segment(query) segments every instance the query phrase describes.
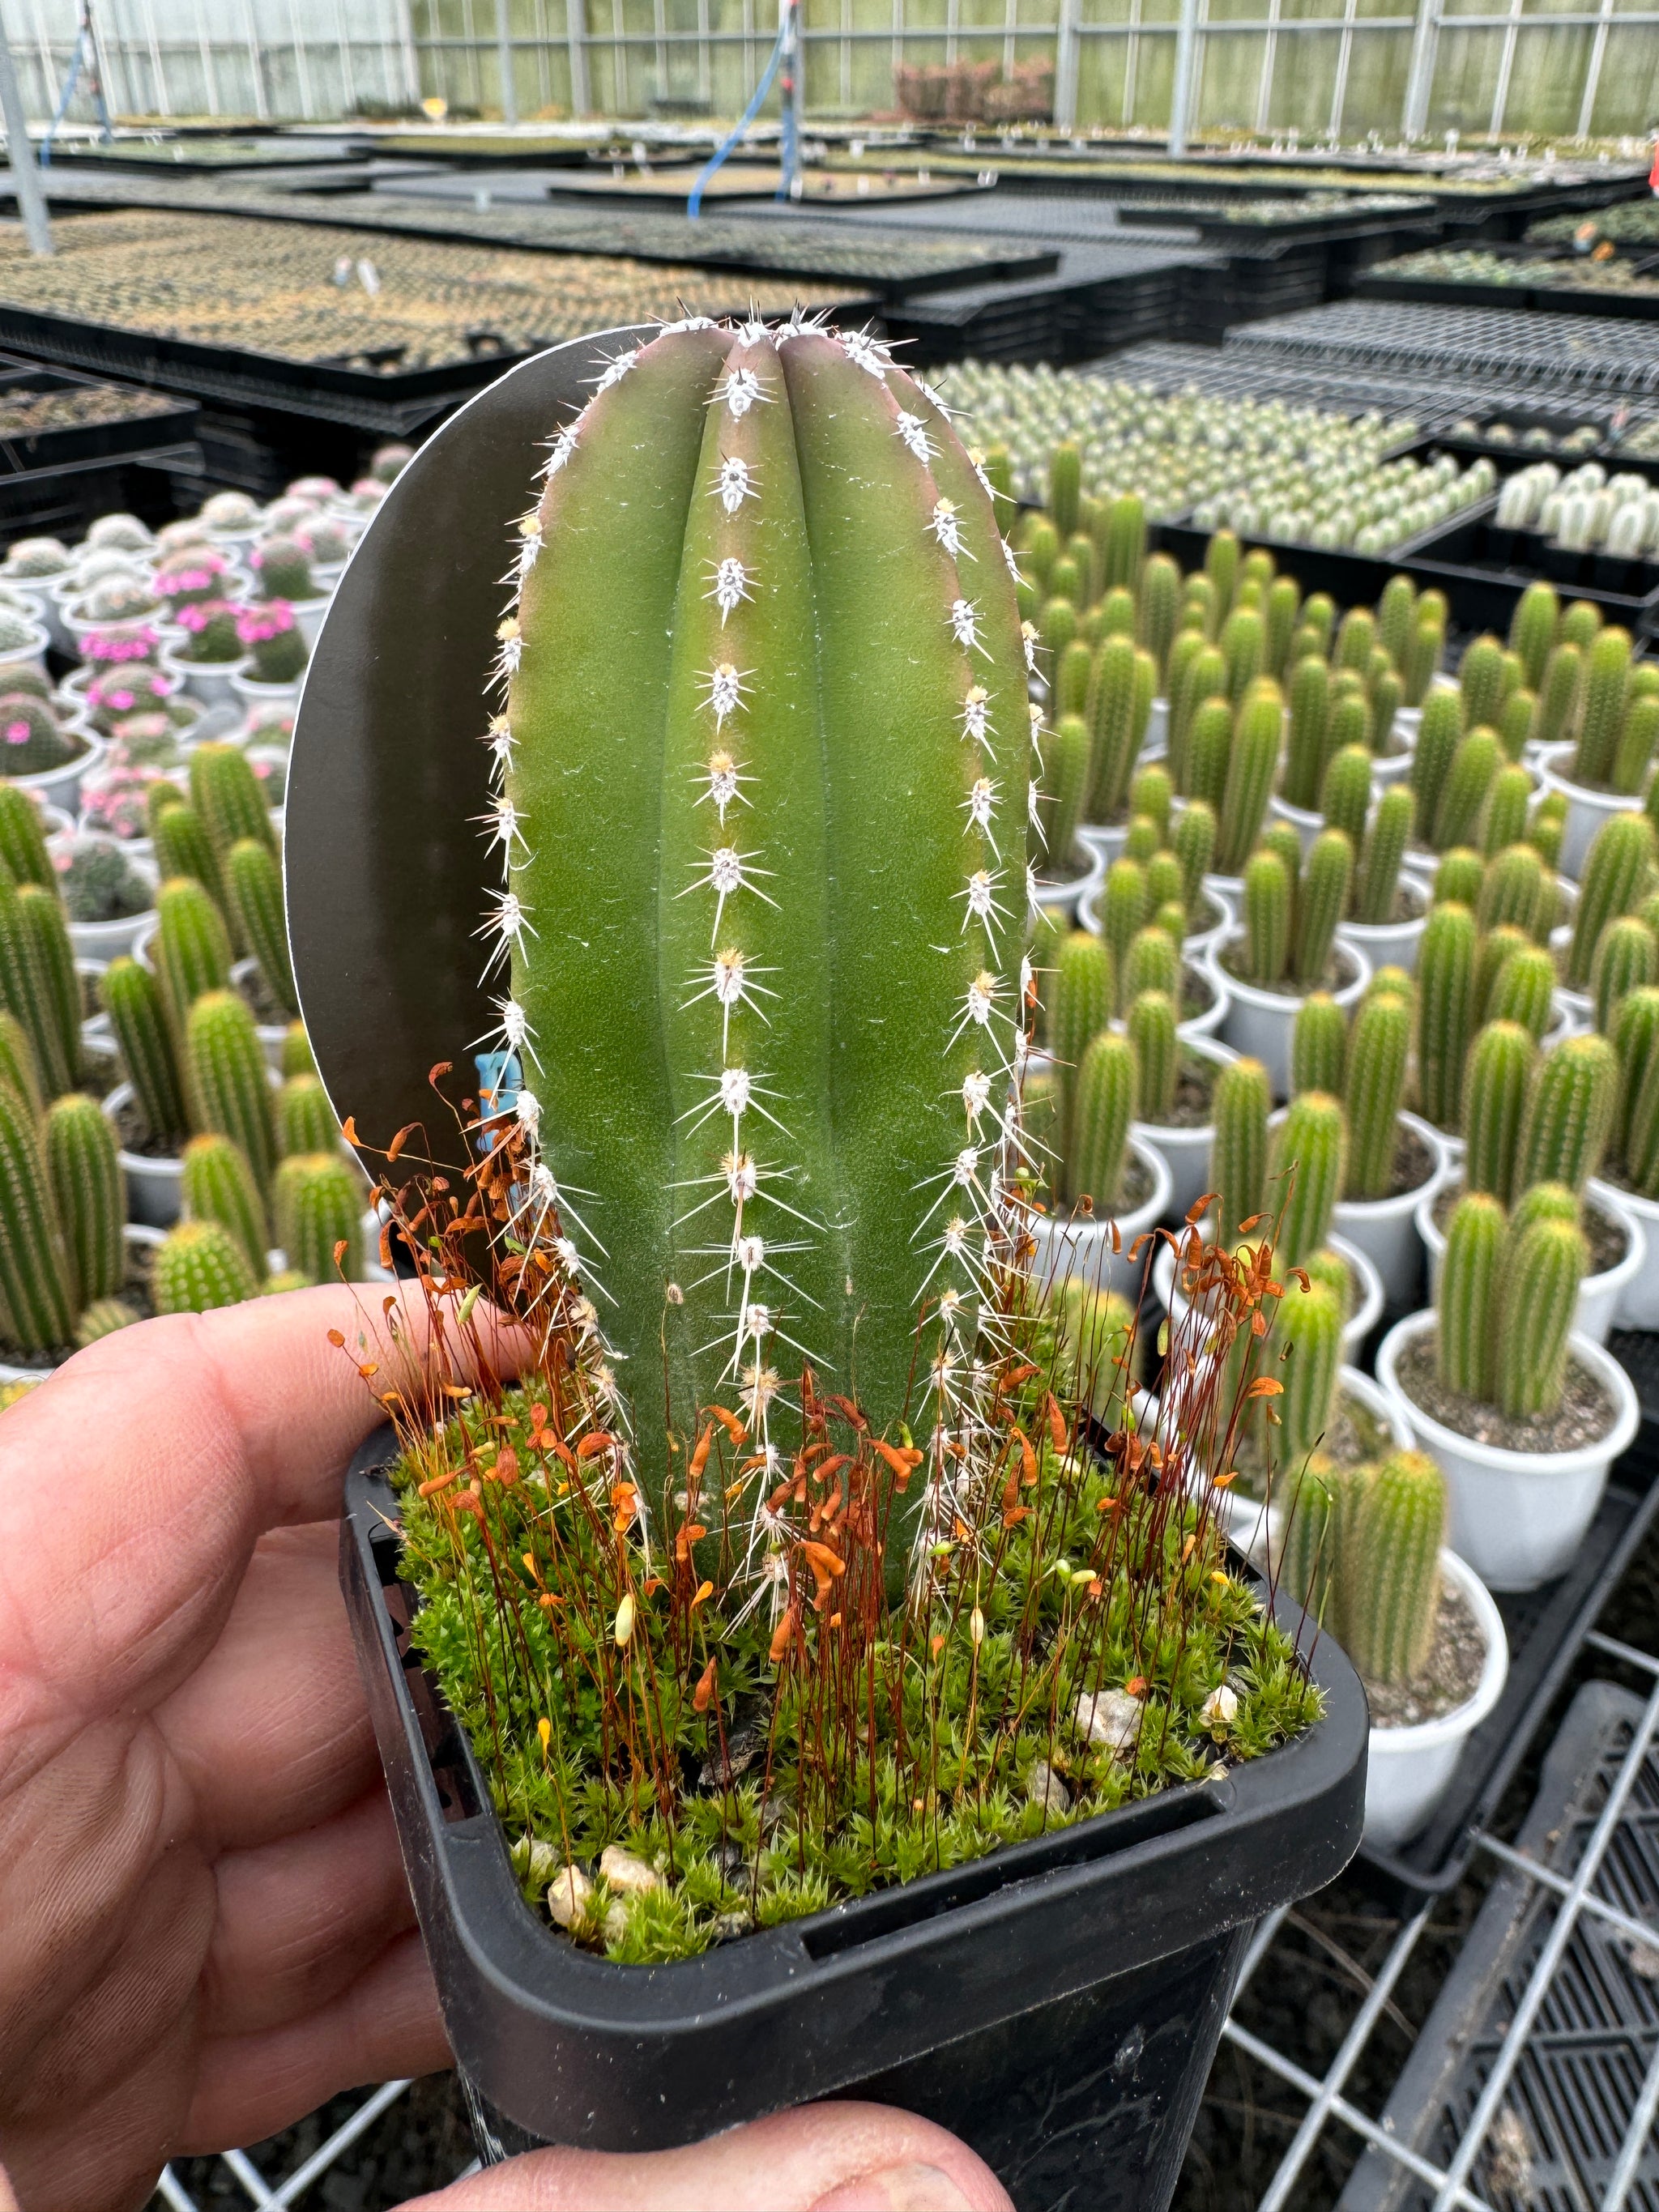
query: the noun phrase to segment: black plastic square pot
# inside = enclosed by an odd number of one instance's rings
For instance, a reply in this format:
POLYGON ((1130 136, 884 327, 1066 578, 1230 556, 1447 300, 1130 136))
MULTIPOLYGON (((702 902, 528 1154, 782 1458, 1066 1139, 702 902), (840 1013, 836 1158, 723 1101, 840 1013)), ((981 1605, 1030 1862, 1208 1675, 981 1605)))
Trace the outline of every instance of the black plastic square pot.
POLYGON ((397 1449, 389 1428, 365 1444, 347 1478, 342 1580, 420 1923, 484 2157, 499 2157, 547 2142, 615 2150, 672 2147, 787 2106, 837 2094, 887 2101, 937 2120, 969 2142, 1001 2177, 1020 2212, 1162 2212, 1172 2192, 1250 1929, 1261 1915, 1330 1881, 1354 1853, 1362 1828, 1368 1717, 1358 1680, 1328 1638, 1310 1653, 1327 1714, 1304 1737, 1212 1783, 1182 1787, 986 1857, 659 1967, 621 1966, 585 1953, 538 1919, 523 1901, 480 1769, 407 1634, 415 1597, 398 1577, 398 1504, 383 1474, 397 1449))

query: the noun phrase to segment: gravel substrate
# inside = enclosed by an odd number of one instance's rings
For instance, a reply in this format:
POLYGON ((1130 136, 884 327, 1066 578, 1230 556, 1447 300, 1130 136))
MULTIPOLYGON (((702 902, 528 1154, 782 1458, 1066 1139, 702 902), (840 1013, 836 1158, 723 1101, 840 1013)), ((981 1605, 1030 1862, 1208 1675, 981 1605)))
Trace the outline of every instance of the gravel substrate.
POLYGON ((1512 1417, 1444 1385, 1438 1374, 1437 1352, 1432 1332, 1426 1330, 1405 1347, 1395 1368, 1399 1384, 1413 1402, 1442 1425, 1479 1443, 1521 1453, 1564 1453, 1593 1443, 1608 1432, 1618 1410, 1604 1383, 1575 1356, 1569 1353, 1566 1378, 1560 1405, 1553 1413, 1512 1417))
POLYGON ((1449 1581, 1442 1583, 1434 1638, 1425 1664, 1419 1674, 1402 1684, 1377 1685, 1367 1680, 1365 1686, 1373 1725, 1382 1729, 1414 1726, 1451 1712, 1474 1695, 1480 1681, 1486 1655, 1486 1644, 1468 1601, 1449 1581))

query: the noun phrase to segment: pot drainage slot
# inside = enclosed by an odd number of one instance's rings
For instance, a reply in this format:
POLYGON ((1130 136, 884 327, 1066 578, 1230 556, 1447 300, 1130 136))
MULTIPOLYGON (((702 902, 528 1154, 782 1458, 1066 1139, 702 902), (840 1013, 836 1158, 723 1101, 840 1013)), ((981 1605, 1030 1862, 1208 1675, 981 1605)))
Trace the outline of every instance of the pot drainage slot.
POLYGON ((814 1960, 829 1957, 942 1916, 1016 1884, 1056 1870, 1106 1859, 1225 1812, 1218 1793, 1201 1787, 1173 1790, 1032 1842, 988 1853, 985 1858, 864 1899, 814 1920, 799 1929, 802 1946, 814 1960))
POLYGON ((433 1781, 447 1826, 477 1817, 483 1809, 459 1726, 447 1708, 435 1679, 425 1667, 410 1631, 417 1601, 414 1593, 398 1574, 398 1540, 393 1533, 370 1536, 382 1601, 392 1626, 408 1698, 417 1719, 433 1781))

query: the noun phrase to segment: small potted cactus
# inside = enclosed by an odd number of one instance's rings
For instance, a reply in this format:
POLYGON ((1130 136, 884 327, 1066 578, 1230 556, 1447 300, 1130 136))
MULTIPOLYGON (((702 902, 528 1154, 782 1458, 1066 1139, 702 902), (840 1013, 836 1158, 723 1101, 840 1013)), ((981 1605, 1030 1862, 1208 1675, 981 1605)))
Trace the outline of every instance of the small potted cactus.
POLYGON ((161 669, 208 708, 237 702, 234 676, 252 672, 253 665, 238 626, 246 611, 222 598, 208 598, 179 607, 177 618, 183 641, 163 645, 160 656, 161 669))
MULTIPOLYGON (((464 1403, 441 1352, 352 1470, 342 1567, 422 1923, 486 2157, 544 2139, 636 2149, 679 2142, 806 2097, 860 2091, 947 2116, 1032 2204, 1168 2205, 1246 1921, 1338 1859, 1358 1824, 1358 1773, 1269 1821, 1261 1791, 1354 1755, 1335 1649, 1326 1717, 1309 1728, 1303 1674, 1235 1572, 1155 1433, 1124 1420, 1100 1437, 1073 1315, 1110 1302, 1035 1298, 1035 1199, 1049 1160, 1025 1125, 1024 800, 1032 767, 1021 622, 989 495, 939 407, 866 336, 691 321, 613 359, 553 448, 502 632, 492 810, 507 834, 481 893, 507 1073, 483 1106, 465 1194, 388 1177, 382 1200, 414 1233, 412 1297, 446 1295, 475 1194, 490 1253, 448 1333, 478 1333, 488 1298, 540 1316, 546 1358, 508 1389, 483 1364, 464 1403), (477 1881, 461 1883, 412 1712, 430 1672, 441 1681, 477 1814, 477 1881), (445 1626, 483 1619, 486 1524, 497 1555, 523 1561, 525 1628, 551 1663, 528 1677, 445 1626), (602 876, 614 892, 579 964, 557 948, 562 923, 602 876), (1027 2118, 1036 2051, 1071 2119, 1038 2143, 1027 2118), (564 1668, 574 1634, 617 1686, 591 1704, 564 1668), (1132 1794, 1164 1875, 1111 1822, 1132 1794), (1261 1807, 1261 1841, 1234 1845, 1233 1808, 1261 1807), (1129 1901, 1152 1945, 1104 1937, 1129 1901), (636 717, 660 733, 654 754, 613 740, 636 717), (1173 1635, 1123 1641, 1146 1604, 1173 1635), (605 1746, 637 1744, 641 1794, 605 1746), (1200 1869, 1221 1853, 1231 1869, 1224 1901, 1200 1869)), ((1096 994, 1048 1088, 1076 1123, 1060 1190, 1109 1187, 1132 1144, 1133 1054, 1087 935, 1096 994)), ((489 395, 433 439, 394 502, 490 421, 489 395)), ((356 556, 344 589, 371 588, 388 514, 356 556)), ((1219 1386, 1198 1376, 1176 1387, 1176 1420, 1219 1386)))
POLYGON ((1572 1018, 1581 1025, 1603 1027, 1597 1006, 1615 993, 1621 975, 1639 961, 1643 940, 1626 933, 1603 952, 1603 941, 1614 924, 1638 913, 1656 887, 1659 842, 1648 815, 1625 811, 1603 817, 1583 859, 1577 896, 1568 921, 1549 934, 1556 955, 1562 999, 1572 1018))
POLYGON ((1289 1094, 1291 1042, 1297 1009, 1312 992, 1328 990, 1344 1010, 1357 1001, 1370 973, 1364 954, 1337 939, 1336 931, 1349 895, 1353 872, 1353 849, 1345 833, 1328 830, 1315 841, 1297 878, 1285 854, 1265 848, 1253 854, 1246 865, 1242 900, 1243 931, 1210 953, 1212 973, 1228 1000, 1219 1031, 1226 1043, 1266 1066, 1278 1097, 1289 1094))
POLYGON ((165 606, 149 581, 136 576, 115 573, 92 585, 80 597, 68 600, 64 609, 64 625, 84 657, 88 637, 111 632, 119 635, 142 629, 150 629, 165 618, 165 606))
POLYGON ((52 856, 75 951, 81 957, 106 962, 130 951, 137 934, 154 916, 157 884, 155 870, 148 862, 130 854, 118 841, 106 836, 83 835, 57 843, 52 856))
POLYGON ((177 625, 182 608, 223 600, 228 586, 228 563, 210 547, 193 545, 177 549, 154 571, 154 589, 165 607, 167 621, 177 625))
POLYGON ((1220 1070, 1236 1057, 1231 1048, 1208 1037, 1182 1036, 1178 1024, 1178 1008, 1166 987, 1138 990, 1125 1010, 1125 1030, 1135 1053, 1138 1081, 1131 1136, 1160 1156, 1170 1181, 1165 1214, 1182 1218, 1211 1187, 1211 1156, 1214 1133, 1214 1091, 1220 1070))
POLYGON ((64 726, 51 704, 27 691, 0 691, 0 775, 45 803, 73 816, 78 807, 82 776, 100 762, 105 748, 100 738, 82 729, 64 726))
POLYGON ((331 596, 313 573, 309 553, 300 535, 269 536, 256 543, 248 554, 248 565, 255 575, 256 599, 268 605, 285 604, 307 646, 314 643, 331 596))
POLYGON ((1645 1267, 1646 1239, 1639 1219, 1621 1193, 1596 1177, 1614 1135, 1619 1102, 1620 1062, 1613 1048, 1600 1036, 1573 1036, 1541 1052, 1524 1024, 1499 1018, 1481 1028, 1468 1051, 1463 1075, 1463 1140, 1461 1160, 1437 1191, 1419 1200, 1416 1218, 1429 1256, 1431 1295, 1437 1284, 1450 1214, 1464 1190, 1485 1191, 1512 1206, 1535 1184, 1565 1186, 1578 1200, 1587 1255, 1572 1328, 1599 1344, 1606 1340, 1625 1294, 1645 1267))
POLYGON ((1316 1450, 1280 1492, 1287 1500, 1271 1541, 1270 1564, 1283 1589, 1308 1607, 1347 1653, 1365 1686, 1371 1718, 1366 1789, 1365 1841, 1375 1849, 1393 1850, 1423 1830, 1450 1784, 1469 1738, 1497 1705, 1507 1680, 1510 1653, 1501 1614, 1479 1577, 1445 1542, 1449 1505, 1444 1476, 1428 1454, 1404 1449, 1375 1462, 1343 1468, 1316 1450))
POLYGON ((9 670, 23 667, 40 669, 44 666, 44 655, 51 641, 44 624, 12 608, 0 607, 0 683, 3 683, 9 670))
POLYGON ((1539 771, 1545 787, 1562 793, 1567 805, 1560 864, 1568 875, 1580 875, 1595 836, 1607 817, 1626 811, 1646 789, 1659 731, 1659 696, 1634 685, 1632 638, 1621 627, 1601 628, 1582 654, 1575 733, 1539 750, 1539 771))
POLYGON ((1413 972, 1431 898, 1420 884, 1401 870, 1414 820, 1415 799, 1408 787, 1395 783, 1379 793, 1366 812, 1371 786, 1368 772, 1362 785, 1334 760, 1328 774, 1323 826, 1340 828, 1350 836, 1357 858, 1346 915, 1338 926, 1337 939, 1359 951, 1374 970, 1388 966, 1413 972))
POLYGON ((259 529, 260 512, 258 503, 246 493, 229 490, 213 495, 204 504, 196 520, 211 542, 234 556, 252 543, 259 529))
POLYGON ((1618 1063, 1616 1099, 1610 1139, 1599 1173, 1634 1221, 1645 1243, 1640 1265, 1630 1273, 1620 1290, 1613 1326, 1649 1330, 1659 1329, 1659 1060, 1655 1058, 1659 1040, 1659 988, 1649 983, 1632 989, 1619 1003, 1609 1032, 1618 1063))
POLYGON ((104 665, 80 672, 80 685, 73 678, 64 686, 66 697, 81 700, 81 723, 104 738, 152 744, 149 758, 155 765, 172 759, 191 736, 204 713, 200 702, 185 696, 177 679, 147 661, 104 665), (152 726, 158 720, 166 734, 152 726))
POLYGON ((232 669, 230 680, 234 692, 250 711, 273 707, 291 710, 295 706, 309 655, 306 638, 296 626, 294 612, 284 601, 272 600, 242 610, 237 616, 237 635, 251 663, 232 669))
POLYGON ((1613 1461, 1633 1438, 1641 1418, 1634 1390, 1620 1363, 1572 1327, 1589 1255, 1574 1192, 1563 1184, 1540 1183, 1523 1192, 1510 1212, 1489 1192, 1467 1192, 1450 1215, 1435 1307, 1399 1322, 1379 1346, 1376 1373, 1409 1423, 1416 1442, 1440 1464, 1450 1489, 1452 1547, 1494 1590, 1530 1589, 1565 1571, 1595 1511, 1613 1461))

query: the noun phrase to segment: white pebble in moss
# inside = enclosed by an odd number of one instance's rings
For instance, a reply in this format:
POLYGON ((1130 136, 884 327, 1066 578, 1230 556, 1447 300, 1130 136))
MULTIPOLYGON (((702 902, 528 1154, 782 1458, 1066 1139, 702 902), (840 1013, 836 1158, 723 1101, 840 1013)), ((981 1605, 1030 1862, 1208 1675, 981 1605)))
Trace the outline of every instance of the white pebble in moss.
POLYGON ((1141 1700, 1123 1690, 1109 1690, 1079 1696, 1073 1716, 1075 1728, 1091 1743, 1120 1751, 1132 1747, 1137 1738, 1144 1710, 1141 1700))
POLYGON ((605 1846, 599 1861, 599 1872, 611 1891, 625 1894, 635 1894, 660 1888, 662 1884, 660 1875, 646 1863, 615 1844, 605 1846))
POLYGON ((1039 1759, 1034 1761, 1028 1775, 1025 1792, 1028 1802, 1043 1808, 1051 1814, 1063 1815, 1070 1811, 1072 1797, 1065 1784, 1046 1760, 1039 1759))
POLYGON ((558 1869, 547 1891, 548 1909, 555 1923, 568 1930, 580 1925, 586 1918, 592 1896, 592 1885, 580 1869, 571 1864, 558 1869))
POLYGON ((1218 1729, 1229 1727, 1236 1718, 1238 1709, 1238 1699, 1235 1692, 1224 1682, 1212 1692, 1200 1710, 1200 1718, 1207 1728, 1218 1729))

